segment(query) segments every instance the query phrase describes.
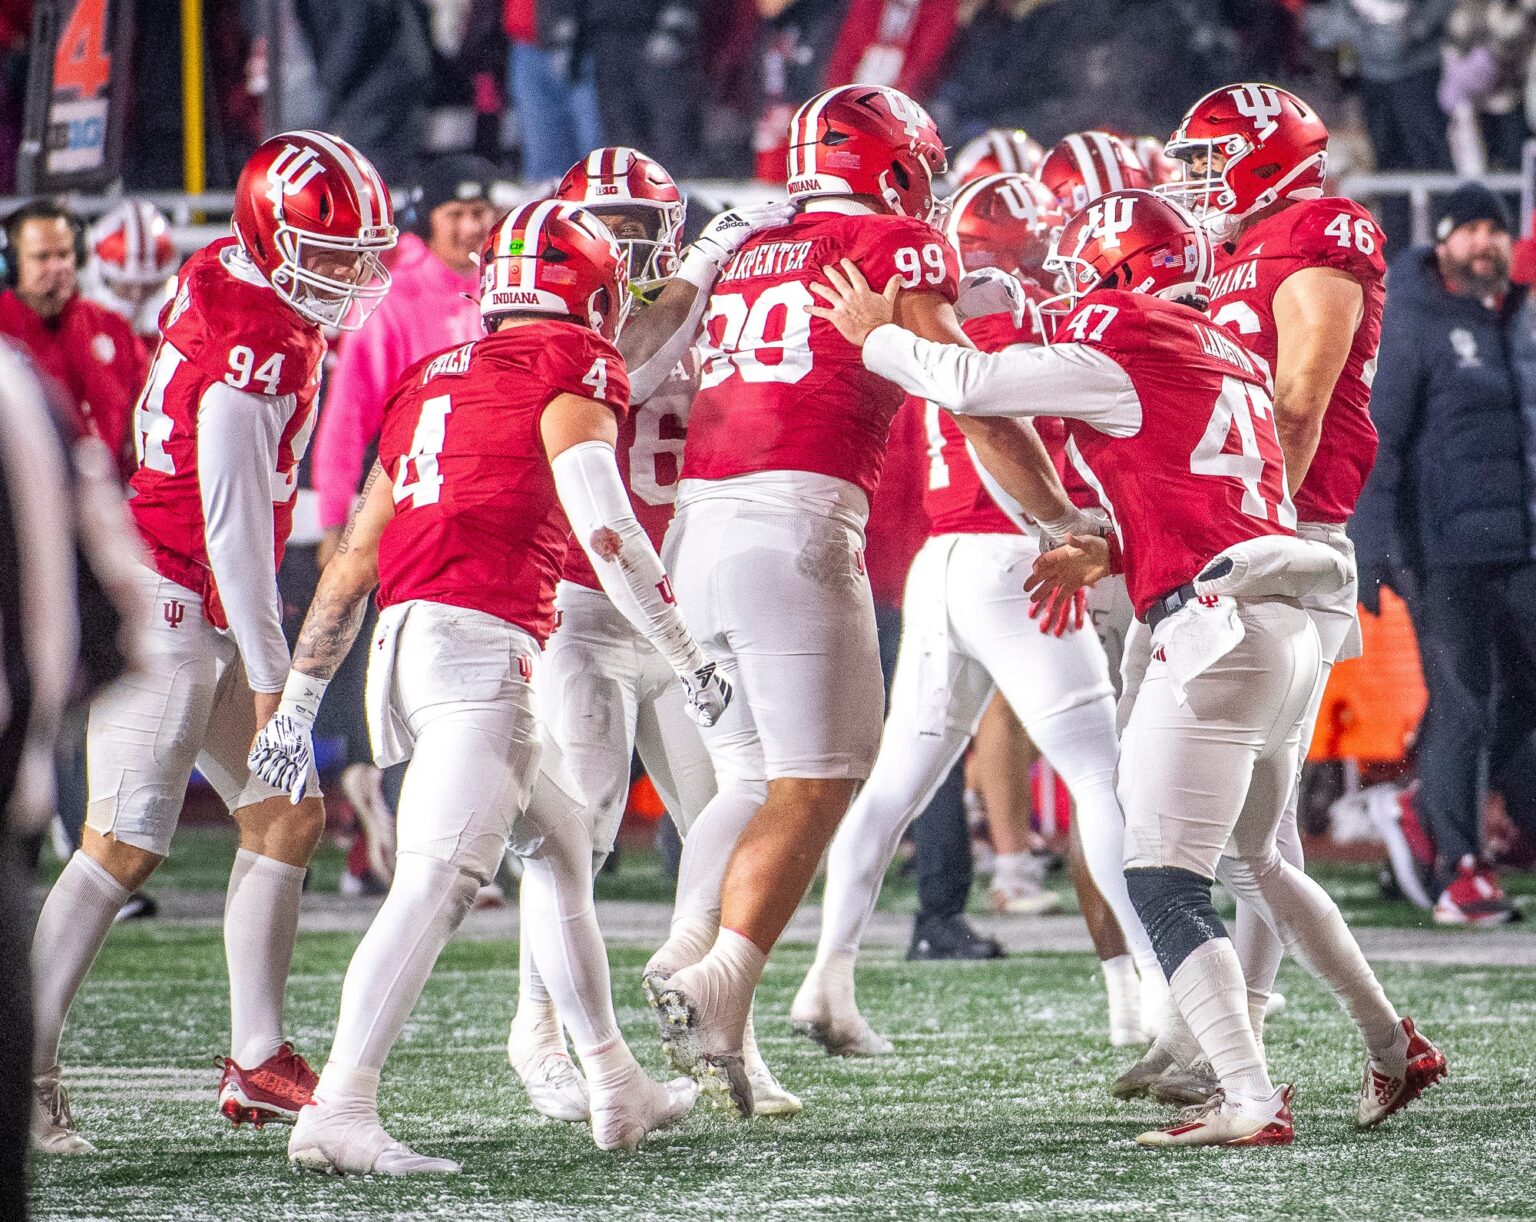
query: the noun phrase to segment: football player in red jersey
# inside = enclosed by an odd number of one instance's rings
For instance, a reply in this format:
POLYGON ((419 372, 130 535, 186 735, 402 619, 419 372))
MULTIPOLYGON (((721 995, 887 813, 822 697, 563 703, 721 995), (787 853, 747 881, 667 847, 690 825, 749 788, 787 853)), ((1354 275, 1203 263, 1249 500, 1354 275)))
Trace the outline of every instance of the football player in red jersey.
MULTIPOLYGON (((1322 678, 1304 714, 1301 742, 1310 743, 1327 676, 1334 662, 1360 656, 1354 554, 1344 529, 1375 459, 1376 434, 1368 409, 1384 301, 1384 235, 1364 207, 1347 199, 1322 196, 1329 133, 1313 109, 1295 95, 1272 85, 1245 83, 1216 89, 1194 105, 1168 143, 1168 154, 1187 163, 1187 179, 1162 187, 1164 193, 1187 204, 1217 240, 1210 314, 1268 363, 1273 373, 1275 420, 1301 536, 1333 547, 1349 567, 1350 579, 1338 592, 1311 595, 1303 603, 1322 645, 1322 678)), ((1250 904, 1241 904, 1234 927, 1234 942, 1248 982, 1251 1020, 1259 1035, 1284 948, 1250 904)), ((1209 1077, 1184 1066, 1193 1047, 1172 1030, 1130 1076, 1163 1067, 1155 1092, 1179 1099, 1215 1089, 1209 1077)), ((1294 786, 1278 838, 1281 855, 1298 868, 1303 859, 1297 820, 1299 785, 1294 786)))
MULTIPOLYGON (((952 312, 960 277, 954 250, 930 221, 934 176, 946 168, 942 142, 924 110, 895 89, 851 84, 822 93, 801 106, 791 123, 787 192, 800 209, 789 224, 755 234, 727 265, 714 287, 707 315, 700 388, 689 424, 677 515, 665 547, 691 628, 720 658, 742 695, 725 721, 705 734, 721 788, 767 782, 767 799, 757 811, 711 802, 683 850, 736 843, 725 869, 719 930, 676 930, 647 966, 645 978, 673 1062, 698 1074, 713 1102, 751 1114, 751 1090, 740 1054, 751 998, 766 959, 801 898, 859 782, 868 776, 881 733, 882 688, 872 599, 862 560, 863 528, 880 473, 890 420, 904 399, 900 389, 864 370, 856 349, 807 311, 818 267, 827 260, 851 258, 881 283, 896 278, 901 317, 923 333, 965 341, 952 312)), ((1002 421, 1017 462, 1049 476, 1057 518, 1077 520, 1035 434, 1002 421)))
POLYGON ((220 1109, 233 1121, 291 1120, 309 1096, 315 1075, 282 1036, 283 995, 294 943, 305 868, 324 828, 318 787, 297 806, 246 768, 250 738, 276 707, 288 668, 275 575, 292 522, 298 464, 310 437, 326 325, 355 329, 389 287, 379 258, 397 239, 387 190, 366 158, 338 138, 307 130, 272 137, 252 155, 237 184, 232 237, 211 243, 183 266, 174 303, 162 314, 161 339, 135 413, 139 460, 129 504, 150 558, 138 575, 144 599, 153 606, 146 667, 92 702, 88 733, 89 804, 82 848, 68 863, 42 909, 32 947, 36 1023, 34 1145, 50 1152, 81 1153, 92 1149, 75 1131, 58 1077, 58 1048, 67 1011, 127 894, 140 887, 168 853, 194 763, 212 784, 240 827, 240 843, 225 905, 225 938, 230 980, 231 1046, 220 1089, 220 1109))
MULTIPOLYGON (((583 548, 570 547, 556 595, 558 626, 545 653, 539 691, 540 712, 591 812, 594 872, 611 853, 626 804, 632 759, 635 749, 684 837, 717 791, 714 769, 695 723, 685 714, 683 688, 668 664, 606 596, 583 548)), ((628 255, 639 314, 678 271, 685 204, 666 168, 632 148, 596 149, 566 172, 553 197, 582 204, 606 225, 628 255)), ((619 431, 616 457, 637 518, 658 549, 673 515, 687 422, 698 381, 698 361, 690 354, 643 400, 636 397, 619 431)), ((553 1003, 526 945, 521 948, 518 1010, 509 1034, 508 1055, 537 1110, 556 1119, 584 1121, 588 1107, 586 1083, 569 1055, 553 1003)), ((712 853, 690 853, 690 869, 680 874, 674 922, 707 924, 712 935, 719 911, 719 879, 728 845, 712 853)), ((744 1049, 757 1114, 794 1114, 802 1105, 770 1073, 749 1030, 744 1049)), ((745 804, 747 816, 764 800, 763 788, 732 789, 723 800, 745 804)), ((532 911, 532 893, 521 893, 523 928, 531 928, 544 914, 532 911)))
POLYGON ((1149 191, 1105 195, 1066 224, 1050 263, 1069 279, 1074 308, 1048 348, 1013 347, 995 355, 924 340, 890 323, 896 280, 877 295, 849 263, 818 291, 833 307, 816 309, 861 349, 865 366, 952 411, 1016 415, 1050 412, 1067 420, 1069 457, 1098 491, 1114 526, 1113 545, 1090 539, 1074 545, 1105 560, 1118 549, 1139 619, 1151 636, 1151 660, 1136 692, 1122 743, 1120 777, 1127 818, 1126 880, 1181 1012, 1218 1077, 1218 1094, 1138 1141, 1153 1146, 1286 1144, 1293 1140, 1289 1086, 1275 1087, 1248 1017, 1242 968, 1209 897, 1219 861, 1229 848, 1244 869, 1222 877, 1259 908, 1356 1021, 1369 1051, 1358 1123, 1377 1123, 1445 1074, 1445 1059, 1388 1002, 1331 898, 1276 851, 1275 838, 1302 750, 1299 723, 1320 674, 1318 634, 1296 600, 1311 590, 1337 590, 1348 579, 1345 561, 1327 545, 1297 538, 1264 363, 1203 314, 1212 259, 1208 237, 1190 214, 1149 191))
POLYGON ((1070 216, 1079 212, 1099 196, 1112 191, 1148 187, 1151 183, 1150 175, 1138 156, 1124 140, 1108 132, 1092 130, 1065 135, 1047 154, 1038 171, 1038 178, 1057 198, 1065 212, 1070 216))
MULTIPOLYGON (((1041 552, 1034 524, 1018 525, 993 496, 953 418, 933 404, 923 404, 931 458, 925 500, 931 536, 914 561, 907 579, 901 644, 879 756, 829 849, 818 955, 790 1010, 795 1028, 838 1055, 868 1055, 891 1051, 891 1044, 869 1028, 854 1000, 854 969, 859 943, 904 829, 923 809, 971 740, 995 691, 1000 689, 1033 741, 1066 782, 1074 798, 1091 875, 1130 940, 1159 1012, 1166 992, 1158 962, 1124 887, 1123 816, 1113 786, 1118 749, 1113 692, 1104 650, 1080 620, 1051 635, 1038 631, 1021 578, 1041 552)), ((1023 175, 996 174, 967 183, 947 204, 944 229, 965 267, 992 266, 1016 277, 1035 301, 1044 300, 1056 278, 1042 266, 1065 219, 1051 192, 1023 175)), ((983 352, 1045 342, 1038 308, 1019 321, 1006 312, 970 318, 962 324, 966 334, 983 352)), ((1145 1043, 1133 967, 1128 991, 1111 992, 1111 1039, 1116 1044, 1145 1043)), ((1064 462, 1065 438, 1055 420, 1057 442, 1052 455, 1064 462)))
POLYGON ((630 306, 624 255, 600 221, 576 205, 546 199, 520 207, 497 225, 481 254, 481 307, 488 337, 424 359, 406 371, 390 396, 369 491, 321 580, 300 636, 281 706, 251 748, 252 765, 274 782, 302 789, 312 756, 311 729, 324 689, 359 631, 365 599, 377 583, 381 613, 370 657, 367 716, 379 765, 411 759, 400 801, 397 867, 388 897, 347 968, 336 1037, 310 1106, 301 1113, 289 1143, 290 1158, 300 1166, 351 1173, 416 1174, 458 1171, 456 1162, 420 1156, 385 1133, 376 1110, 380 1071, 442 949, 510 844, 526 861, 522 887, 536 892, 538 918, 526 931, 586 1068, 594 1139, 602 1149, 635 1148, 647 1133, 687 1111, 698 1091, 686 1078, 665 1087, 644 1075, 623 1040, 613 1014, 606 954, 592 907, 590 823, 562 777, 557 748, 543 744, 533 697, 538 655, 555 622, 554 589, 573 533, 607 593, 682 679, 689 713, 707 723, 724 711, 731 694, 685 628, 660 561, 633 512, 616 467, 614 446, 630 397, 624 361, 614 343, 630 306))

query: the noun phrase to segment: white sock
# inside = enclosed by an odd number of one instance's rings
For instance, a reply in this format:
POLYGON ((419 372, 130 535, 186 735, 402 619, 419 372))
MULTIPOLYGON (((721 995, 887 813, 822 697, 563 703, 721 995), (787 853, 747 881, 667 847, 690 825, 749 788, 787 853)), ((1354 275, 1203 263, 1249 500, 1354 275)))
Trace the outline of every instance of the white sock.
POLYGON ((717 905, 715 915, 687 915, 680 912, 674 913, 667 940, 653 955, 647 965, 648 970, 657 970, 669 975, 702 959, 712 946, 719 930, 717 905))
POLYGON ((305 869, 239 848, 227 888, 223 930, 230 984, 231 1028, 231 1059, 244 1068, 254 1068, 276 1053, 282 1045, 284 994, 296 940, 305 869))
POLYGON ((1031 869, 1033 863, 1033 855, 1027 851, 996 855, 992 884, 994 888, 1005 891, 1027 886, 1035 879, 1031 869))
MULTIPOLYGON (((735 781, 724 785, 704 808, 684 839, 679 868, 674 914, 674 934, 679 921, 705 922, 718 927, 723 879, 731 855, 742 832, 766 799, 765 786, 735 781)), ((675 968, 697 961, 707 951, 708 943, 690 958, 676 962, 675 968)))
POLYGON ((754 994, 767 960, 767 955, 745 936, 728 928, 722 928, 710 953, 687 971, 687 988, 703 1008, 714 1013, 728 1042, 725 1051, 738 1051, 750 1016, 754 994))
POLYGON ((315 1102, 324 1105, 363 1105, 376 1112, 380 1073, 378 1069, 359 1068, 328 1061, 321 1073, 314 1094, 315 1102))
POLYGON ((78 849, 72 854, 47 897, 38 918, 30 953, 34 1031, 33 1074, 46 1072, 58 1063, 62 1031, 70 1008, 112 926, 115 917, 130 893, 101 865, 78 849))
MULTIPOLYGON (((1163 980, 1162 968, 1128 893, 1124 875, 1125 816, 1115 789, 1116 742, 1114 706, 1107 697, 1032 722, 1030 736, 1066 784, 1073 800, 1085 865, 1094 884, 1114 915, 1142 978, 1163 980)), ((1147 1001, 1155 1002, 1161 990, 1151 985, 1151 997, 1142 999, 1143 1024, 1155 1031, 1167 1003, 1148 1009, 1147 1001)))
POLYGON ((823 946, 818 952, 809 974, 811 981, 826 1004, 831 1017, 849 1015, 857 1012, 855 977, 857 953, 823 946))
POLYGON ((1109 1024, 1112 1031, 1141 1029, 1140 1002, 1140 982, 1133 959, 1128 953, 1099 962, 1105 981, 1108 1003, 1109 1024))
POLYGON ((1223 858, 1219 871, 1228 889, 1253 901, 1258 909, 1276 928, 1286 948, 1315 977, 1324 982, 1356 1024, 1371 1052, 1390 1050, 1397 1037, 1399 1019, 1332 898, 1319 885, 1275 853, 1265 860, 1223 858))
MULTIPOLYGON (((1137 962, 1140 985, 1140 1010, 1143 1029, 1148 1036, 1160 1040, 1172 1017, 1176 1017, 1176 1010, 1172 1003, 1169 989, 1160 965, 1154 961, 1150 969, 1137 962)), ((1181 1018, 1178 1023, 1183 1026, 1181 1018)))
POLYGON ((340 1012, 327 1070, 333 1065, 370 1071, 377 1075, 416 1004, 441 951, 472 906, 480 882, 448 863, 413 852, 400 853, 389 893, 349 963, 342 987, 340 1012))
POLYGON ((512 1034, 522 1048, 530 1052, 537 1050, 561 1053, 566 1051, 564 1036, 555 1006, 541 975, 532 942, 527 933, 542 917, 530 890, 524 886, 519 893, 519 926, 522 931, 519 948, 519 993, 517 1009, 512 1024, 512 1034))
MULTIPOLYGON (((1250 1016, 1257 1014, 1254 1024, 1254 1032, 1262 1044, 1263 1016, 1284 955, 1284 944, 1251 898, 1238 898, 1232 929, 1232 938, 1242 966, 1249 993, 1250 1016)), ((1296 819, 1297 790, 1293 790, 1290 807, 1286 811, 1277 830, 1275 847, 1283 859, 1299 869, 1303 866, 1303 851, 1296 819)))
POLYGON ((613 1009, 607 953, 593 908, 590 837, 580 820, 571 819, 557 825, 533 856, 524 859, 523 891, 538 916, 522 933, 531 944, 543 980, 585 1066, 617 1065, 624 1057, 613 1050, 614 1040, 622 1043, 613 1009))
POLYGON ((1224 1089, 1254 1098, 1267 1098, 1274 1092, 1264 1060, 1247 1020, 1246 992, 1236 954, 1229 939, 1221 936, 1205 942, 1188 955, 1169 980, 1175 1002, 1224 1089))
MULTIPOLYGON (((1245 988, 1246 1002, 1250 1025, 1256 1041, 1262 1050, 1264 1047, 1264 1031, 1269 991, 1256 989, 1250 984, 1245 988)), ((1277 936, 1274 941, 1279 945, 1279 940, 1277 936)))

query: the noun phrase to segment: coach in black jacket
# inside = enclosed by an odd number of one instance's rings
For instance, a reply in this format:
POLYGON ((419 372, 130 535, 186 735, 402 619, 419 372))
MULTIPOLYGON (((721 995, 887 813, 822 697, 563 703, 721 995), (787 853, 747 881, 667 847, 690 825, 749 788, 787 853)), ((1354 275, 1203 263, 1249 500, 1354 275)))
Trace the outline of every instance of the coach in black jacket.
MULTIPOLYGON (((1393 587, 1406 599, 1419 640, 1430 704, 1419 745, 1420 807, 1437 844, 1437 920, 1447 923, 1496 923, 1512 913, 1480 858, 1481 775, 1494 741, 1499 685, 1536 669, 1536 480, 1536 303, 1509 282, 1510 226, 1503 202, 1483 187, 1467 183, 1447 198, 1438 218, 1436 247, 1411 249, 1392 263, 1371 410, 1382 440, 1377 462, 1350 530, 1359 551, 1362 603, 1377 611, 1380 585, 1393 587)), ((1529 740, 1530 720, 1499 739, 1513 746, 1529 740)))

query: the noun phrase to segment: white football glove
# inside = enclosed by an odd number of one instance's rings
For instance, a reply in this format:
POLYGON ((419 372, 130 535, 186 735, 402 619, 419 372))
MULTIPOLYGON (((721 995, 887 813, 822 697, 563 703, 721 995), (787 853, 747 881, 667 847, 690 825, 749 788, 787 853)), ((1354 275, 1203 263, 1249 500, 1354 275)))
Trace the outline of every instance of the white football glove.
POLYGON ((698 725, 707 728, 714 726, 732 701, 732 687, 718 671, 715 662, 707 662, 692 673, 679 676, 684 688, 687 712, 698 725))
POLYGON ((980 268, 967 273, 960 279, 955 309, 962 321, 993 314, 1007 313, 1016 328, 1023 326, 1026 309, 1026 299, 1023 287, 1016 277, 997 268, 980 268))
POLYGON ((755 232, 789 223, 795 214, 796 206, 787 200, 769 204, 746 205, 728 210, 713 218, 684 254, 677 275, 700 289, 710 288, 724 264, 755 232))
POLYGON ((247 762, 252 772, 275 788, 288 792, 291 803, 296 804, 303 798, 314 762, 313 727, 328 682, 291 670, 277 711, 259 732, 249 752, 247 762))
POLYGON ((1074 507, 1070 512, 1057 519, 1037 522, 1042 538, 1042 551, 1048 551, 1063 545, 1071 535, 1084 536, 1088 535, 1109 536, 1114 529, 1107 514, 1099 509, 1079 509, 1074 507))

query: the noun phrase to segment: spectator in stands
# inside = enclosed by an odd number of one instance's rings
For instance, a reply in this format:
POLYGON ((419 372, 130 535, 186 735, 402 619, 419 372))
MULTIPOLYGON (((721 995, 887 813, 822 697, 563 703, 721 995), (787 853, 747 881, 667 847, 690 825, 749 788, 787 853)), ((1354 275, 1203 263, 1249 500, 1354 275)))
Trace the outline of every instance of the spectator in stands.
POLYGON ((319 126, 351 142, 370 159, 386 182, 403 178, 414 169, 425 138, 426 99, 431 90, 433 63, 428 17, 421 0, 296 0, 296 11, 315 61, 316 79, 324 93, 319 126))
POLYGON ((701 110, 706 103, 698 37, 700 0, 588 0, 585 17, 593 50, 595 83, 605 143, 640 148, 682 178, 699 173, 701 110))
POLYGON ((580 5, 574 0, 505 0, 503 24, 511 45, 508 67, 508 92, 522 137, 522 179, 529 181, 556 179, 584 153, 606 144, 599 110, 593 53, 583 34, 580 5))
MULTIPOLYGON (((1450 172, 1453 168, 1447 133, 1448 119, 1437 98, 1442 74, 1442 45, 1446 36, 1448 19, 1458 0, 1330 0, 1307 9, 1307 31, 1313 45, 1325 50, 1352 48, 1357 66, 1365 122, 1378 169, 1450 172)), ((1391 243, 1406 245, 1411 231, 1407 200, 1395 197, 1382 202, 1383 227, 1391 243)))
POLYGON ((1510 726, 1498 727, 1499 670, 1526 675, 1536 669, 1536 334, 1536 306, 1510 278, 1511 225, 1502 200, 1481 185, 1466 183, 1449 196, 1438 211, 1434 247, 1411 249, 1393 262, 1371 410, 1380 434, 1380 452, 1351 531, 1359 548, 1361 599, 1368 610, 1379 610, 1379 587, 1387 584, 1406 599, 1418 637, 1430 703, 1419 743, 1420 810, 1436 843, 1435 916, 1442 923, 1483 925, 1509 920, 1513 911, 1482 855, 1480 820, 1485 775, 1496 737, 1518 745, 1536 725, 1510 726))
POLYGON ((1454 124, 1463 117, 1469 124, 1468 135, 1476 142, 1479 164, 1464 171, 1456 148, 1458 170, 1471 173, 1487 165, 1510 172, 1520 168, 1523 145, 1529 134, 1525 111, 1525 98, 1533 48, 1536 44, 1536 14, 1528 0, 1461 0, 1451 17, 1439 101, 1454 124))
POLYGON ((330 539, 320 558, 323 565, 344 525, 378 435, 385 398, 399 376, 409 365, 429 353, 477 338, 483 333, 476 301, 478 273, 475 261, 498 211, 490 198, 499 174, 494 166, 478 157, 454 155, 429 164, 414 192, 393 268, 391 291, 358 332, 341 343, 316 433, 312 477, 320 499, 321 526, 330 539))
POLYGON ((135 468, 131 413, 147 374, 148 352, 127 319, 84 297, 79 290, 79 275, 85 257, 83 227, 65 207, 44 198, 27 203, 10 214, 3 223, 5 292, 0 293, 0 334, 11 336, 60 387, 73 408, 82 414, 115 457, 125 481, 135 468))

